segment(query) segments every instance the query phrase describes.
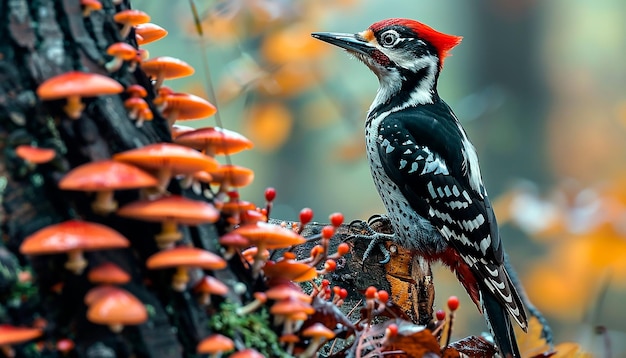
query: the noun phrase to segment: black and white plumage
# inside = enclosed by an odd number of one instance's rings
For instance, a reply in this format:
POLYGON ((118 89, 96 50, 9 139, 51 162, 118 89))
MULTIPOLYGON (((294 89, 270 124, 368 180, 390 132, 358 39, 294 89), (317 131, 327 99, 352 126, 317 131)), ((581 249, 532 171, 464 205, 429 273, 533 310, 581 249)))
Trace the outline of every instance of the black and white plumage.
POLYGON ((504 266, 504 254, 495 217, 482 180, 476 152, 460 123, 450 108, 437 94, 437 80, 447 52, 460 42, 461 38, 441 33, 416 21, 404 19, 390 19, 375 23, 366 30, 358 34, 314 33, 314 37, 343 48, 363 62, 378 76, 380 87, 367 115, 366 126, 366 149, 374 182, 383 201, 395 233, 393 238, 399 245, 415 251, 428 260, 440 260, 453 270, 487 320, 502 355, 507 357, 520 356, 511 323, 511 317, 526 331, 527 319, 523 303, 504 266))

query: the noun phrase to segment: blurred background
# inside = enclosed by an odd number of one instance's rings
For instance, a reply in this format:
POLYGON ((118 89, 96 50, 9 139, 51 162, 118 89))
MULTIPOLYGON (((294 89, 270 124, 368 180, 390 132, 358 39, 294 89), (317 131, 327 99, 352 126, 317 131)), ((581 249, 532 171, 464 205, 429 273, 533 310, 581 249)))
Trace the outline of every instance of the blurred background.
MULTIPOLYGON (((374 22, 389 17, 411 17, 446 33, 465 36, 463 42, 452 51, 439 82, 439 91, 463 123, 479 153, 484 180, 495 205, 505 245, 532 301, 546 314, 554 329, 556 342, 574 341, 599 356, 626 356, 626 240, 626 2, 619 0, 559 0, 545 1, 523 0, 410 1, 392 0, 231 0, 197 1, 205 41, 200 41, 188 1, 164 2, 133 0, 134 7, 150 13, 153 22, 169 30, 167 38, 145 46, 151 57, 166 55, 180 58, 197 68, 194 76, 165 83, 176 91, 204 96, 219 106, 221 126, 241 132, 255 142, 255 149, 231 157, 233 163, 254 169, 257 178, 251 186, 241 189, 241 198, 263 204, 263 190, 272 185, 278 193, 272 217, 296 221, 300 208, 312 207, 318 221, 325 221, 331 212, 342 211, 348 220, 365 218, 385 211, 370 179, 364 150, 363 121, 378 84, 367 68, 336 48, 309 38, 310 31, 359 32, 374 22), (208 96, 204 54, 218 99, 208 96)), ((450 272, 438 267, 435 275, 438 307, 444 308, 447 296, 454 294, 464 299, 454 333, 460 337, 486 330, 482 319, 450 272)), ((195 127, 219 125, 214 117, 182 124, 195 127)))

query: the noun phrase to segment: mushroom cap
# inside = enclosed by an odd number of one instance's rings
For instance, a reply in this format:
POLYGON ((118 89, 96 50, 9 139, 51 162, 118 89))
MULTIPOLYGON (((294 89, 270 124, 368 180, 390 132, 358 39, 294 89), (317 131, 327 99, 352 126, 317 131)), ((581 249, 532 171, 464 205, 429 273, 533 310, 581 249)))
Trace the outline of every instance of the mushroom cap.
POLYGON ((91 97, 117 94, 123 92, 124 88, 119 82, 106 76, 94 73, 88 73, 77 71, 72 71, 49 78, 37 87, 37 95, 43 100, 54 100, 64 98, 71 96, 91 97))
POLYGON ((308 315, 312 314, 316 311, 310 304, 294 298, 288 298, 279 301, 273 304, 270 308, 270 313, 277 315, 289 315, 302 312, 308 315))
POLYGON ((253 349, 246 349, 236 352, 229 356, 229 358, 265 358, 265 356, 257 351, 253 349))
POLYGON ((175 124, 171 126, 171 134, 173 139, 177 139, 176 138, 184 133, 196 130, 196 128, 175 124))
POLYGON ((148 318, 147 310, 141 301, 128 292, 120 288, 112 287, 109 291, 103 294, 94 301, 89 307, 87 314, 87 319, 94 323, 106 325, 120 324, 125 325, 137 325, 145 322, 148 318))
POLYGON ((290 280, 294 282, 305 282, 313 279, 318 276, 317 272, 315 268, 306 263, 298 262, 294 260, 284 260, 271 264, 267 264, 262 268, 266 276, 272 278, 281 278, 290 280))
POLYGON ((147 90, 142 86, 137 84, 133 84, 126 88, 126 92, 132 97, 140 97, 142 98, 147 96, 147 90))
POLYGON ((190 120, 199 119, 211 116, 216 113, 217 110, 215 106, 208 101, 196 95, 185 93, 176 93, 165 96, 164 99, 165 107, 163 111, 163 116, 168 117, 171 112, 176 111, 176 120, 190 120))
POLYGON ((202 354, 213 354, 222 352, 226 352, 234 349, 234 342, 229 338, 220 334, 213 334, 200 342, 197 346, 197 353, 202 354))
POLYGON ((169 220, 188 225, 197 225, 205 223, 214 223, 219 219, 220 213, 212 204, 202 201, 188 199, 178 195, 172 195, 152 200, 143 200, 130 203, 124 206, 117 211, 117 215, 147 221, 160 222, 169 220))
POLYGON ((93 10, 101 10, 102 8, 102 4, 97 0, 81 0, 80 2, 82 6, 88 7, 89 8, 93 10))
POLYGON ((222 213, 229 214, 235 214, 240 213, 247 210, 252 210, 256 209, 256 205, 253 203, 248 201, 236 199, 237 200, 232 200, 220 204, 219 208, 222 213))
POLYGON ((123 270, 117 265, 111 262, 106 262, 96 267, 91 269, 88 274, 88 280, 93 283, 114 284, 124 284, 129 282, 131 278, 129 274, 123 270))
POLYGON ((166 36, 169 32, 160 26, 153 23, 143 23, 135 26, 135 34, 140 36, 141 40, 137 40, 138 45, 142 45, 159 40, 166 36))
POLYGON ((129 247, 129 242, 126 238, 116 231, 106 226, 99 224, 76 220, 69 220, 62 223, 48 226, 43 228, 29 236, 24 240, 20 247, 20 253, 27 255, 33 255, 63 253, 72 250, 80 250, 84 251, 110 249, 129 247))
POLYGON ((207 127, 183 133, 176 137, 175 142, 179 144, 197 149, 202 150, 209 146, 214 148, 213 152, 220 155, 233 154, 244 150, 253 148, 253 143, 246 137, 234 131, 217 127, 207 127))
POLYGON ((243 225, 232 231, 232 233, 241 235, 249 239, 253 245, 261 246, 267 249, 273 249, 286 248, 295 245, 301 244, 307 241, 303 237, 292 230, 276 225, 265 222, 256 222, 258 223, 243 225))
POLYGON ((302 301, 307 303, 311 303, 312 297, 304 293, 300 288, 300 287, 294 284, 290 281, 284 281, 286 282, 272 287, 265 291, 267 298, 274 300, 283 300, 289 298, 295 298, 302 301))
POLYGON ((43 332, 42 329, 36 328, 19 327, 6 324, 0 324, 0 346, 17 344, 25 342, 41 336, 43 332))
POLYGON ((142 11, 134 9, 128 9, 119 12, 114 15, 113 18, 115 22, 123 24, 129 24, 133 26, 139 25, 150 21, 150 16, 146 13, 142 11))
POLYGON ((205 275, 194 287, 194 292, 206 293, 223 296, 227 294, 229 290, 228 286, 218 279, 214 277, 209 275, 205 275))
POLYGON ((36 164, 42 164, 51 161, 56 156, 56 152, 54 149, 37 147, 32 146, 28 145, 19 145, 15 150, 17 156, 21 158, 26 161, 36 164))
POLYGON ((118 42, 111 45, 107 48, 107 54, 114 56, 119 57, 126 61, 132 60, 136 57, 137 53, 137 49, 131 45, 127 43, 123 42, 118 42))
POLYGON ((321 323, 317 322, 308 327, 302 331, 302 336, 307 337, 322 337, 326 339, 331 339, 335 337, 335 333, 331 330, 321 323))
POLYGON ((161 56, 143 61, 141 65, 142 70, 148 75, 152 77, 158 77, 159 75, 166 79, 171 79, 184 77, 192 75, 195 71, 194 68, 187 63, 179 59, 167 56, 161 56))
POLYGON ((108 293, 117 289, 117 287, 110 285, 106 284, 104 285, 100 285, 93 288, 88 291, 87 292, 84 297, 84 301, 85 305, 89 306, 101 297, 107 295, 108 293))
POLYGON ((156 143, 112 155, 114 160, 130 163, 149 169, 158 170, 164 167, 170 168, 174 174, 192 174, 195 172, 203 170, 211 172, 219 166, 218 162, 212 158, 190 148, 176 144, 166 143, 156 143))
POLYGON ((123 190, 157 186, 158 182, 157 179, 143 170, 132 165, 122 162, 110 160, 103 161, 91 162, 79 166, 71 170, 63 177, 59 183, 59 188, 66 190, 92 191, 109 190, 123 190))
POLYGON ((209 171, 213 178, 212 183, 215 184, 221 184, 226 182, 229 185, 233 187, 243 187, 249 185, 254 179, 254 171, 250 169, 245 167, 232 164, 224 164, 213 170, 209 171))
POLYGON ((130 110, 131 109, 135 109, 139 110, 148 109, 149 107, 147 103, 143 98, 135 96, 132 96, 124 101, 124 105, 126 109, 130 110))
POLYGON ((219 239, 220 245, 225 246, 230 246, 240 248, 245 248, 251 246, 251 242, 245 237, 241 235, 237 234, 231 232, 223 235, 219 239))
POLYGON ((197 267, 208 270, 215 270, 224 269, 227 265, 226 261, 221 257, 209 251, 192 247, 181 246, 170 249, 160 251, 148 258, 146 264, 149 269, 157 269, 177 267, 197 267))

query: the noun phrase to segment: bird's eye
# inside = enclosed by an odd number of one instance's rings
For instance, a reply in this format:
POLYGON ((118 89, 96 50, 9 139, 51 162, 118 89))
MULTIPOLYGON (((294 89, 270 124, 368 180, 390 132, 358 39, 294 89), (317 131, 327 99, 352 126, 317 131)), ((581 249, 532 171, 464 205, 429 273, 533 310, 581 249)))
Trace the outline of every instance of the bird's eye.
POLYGON ((390 47, 396 44, 398 40, 399 37, 396 31, 391 30, 382 34, 381 39, 381 44, 386 47, 390 47))

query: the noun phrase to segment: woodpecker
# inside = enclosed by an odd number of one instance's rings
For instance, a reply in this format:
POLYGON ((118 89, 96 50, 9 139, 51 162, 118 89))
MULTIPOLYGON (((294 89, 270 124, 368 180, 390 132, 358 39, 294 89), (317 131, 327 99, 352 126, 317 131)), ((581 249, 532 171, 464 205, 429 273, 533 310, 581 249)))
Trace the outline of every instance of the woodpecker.
POLYGON ((440 261, 451 268, 487 321, 502 357, 520 357, 511 322, 511 316, 523 330, 527 330, 527 317, 523 302, 504 266, 505 256, 495 216, 484 186, 475 149, 453 111, 439 96, 437 86, 439 75, 448 52, 461 42, 461 37, 445 34, 415 20, 394 18, 376 22, 364 31, 354 34, 321 32, 311 34, 315 38, 342 48, 362 62, 379 78, 379 88, 366 117, 365 130, 367 155, 374 183, 387 211, 394 233, 391 237, 381 236, 417 253, 429 261, 440 261))

